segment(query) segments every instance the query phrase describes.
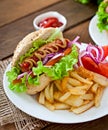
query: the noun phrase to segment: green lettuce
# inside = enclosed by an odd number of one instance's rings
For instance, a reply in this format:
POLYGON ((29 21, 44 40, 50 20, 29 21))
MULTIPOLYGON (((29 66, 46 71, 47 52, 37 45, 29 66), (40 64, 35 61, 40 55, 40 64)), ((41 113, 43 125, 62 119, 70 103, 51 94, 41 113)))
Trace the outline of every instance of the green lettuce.
POLYGON ((17 92, 25 92, 26 91, 26 87, 25 82, 26 78, 25 75, 22 79, 21 77, 22 82, 20 83, 14 84, 13 81, 14 80, 17 78, 20 73, 20 71, 17 67, 13 67, 11 70, 6 73, 6 75, 8 78, 9 83, 10 83, 8 87, 12 90, 16 91, 17 92))
POLYGON ((81 3, 81 4, 85 4, 92 3, 90 2, 97 4, 98 5, 104 0, 74 0, 81 3))
POLYGON ((96 13, 98 17, 97 27, 98 27, 101 33, 103 30, 107 30, 108 32, 108 12, 107 14, 105 10, 108 5, 108 3, 104 2, 100 2, 102 3, 99 5, 97 13, 96 13))

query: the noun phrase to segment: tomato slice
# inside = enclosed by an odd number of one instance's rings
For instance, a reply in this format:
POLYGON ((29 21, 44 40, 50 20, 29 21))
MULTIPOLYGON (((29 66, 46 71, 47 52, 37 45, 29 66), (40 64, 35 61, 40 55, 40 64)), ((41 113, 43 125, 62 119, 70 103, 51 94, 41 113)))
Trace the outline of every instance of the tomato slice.
POLYGON ((108 78, 108 63, 101 63, 99 64, 99 68, 100 74, 101 74, 108 78))
POLYGON ((60 56, 58 57, 48 61, 45 65, 48 66, 52 66, 62 58, 62 56, 60 56))
MULTIPOLYGON (((85 68, 92 71, 100 74, 106 77, 108 77, 108 62, 106 63, 101 63, 101 62, 98 64, 95 63, 90 57, 86 56, 82 57, 82 62, 85 68)), ((104 51, 104 56, 103 58, 104 60, 107 55, 108 57, 108 46, 104 46, 102 47, 104 51)), ((92 52, 95 57, 95 52, 94 51, 92 52)))
POLYGON ((86 57, 82 57, 82 62, 85 68, 89 70, 100 74, 108 78, 108 63, 102 63, 96 64, 90 57, 84 56, 86 57))
POLYGON ((108 57, 108 46, 104 46, 102 47, 104 51, 104 59, 107 55, 108 57))
POLYGON ((98 65, 89 57, 85 56, 83 57, 82 58, 82 62, 85 68, 94 72, 100 73, 98 72, 99 70, 98 65))

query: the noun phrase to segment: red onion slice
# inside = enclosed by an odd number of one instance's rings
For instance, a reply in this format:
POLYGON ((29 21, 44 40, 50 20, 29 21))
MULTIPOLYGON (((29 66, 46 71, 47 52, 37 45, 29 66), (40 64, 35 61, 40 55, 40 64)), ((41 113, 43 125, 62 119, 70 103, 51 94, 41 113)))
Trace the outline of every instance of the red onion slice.
POLYGON ((102 47, 93 45, 92 44, 88 44, 88 45, 85 50, 82 51, 79 55, 79 62, 81 66, 83 66, 82 59, 81 58, 85 56, 87 56, 91 58, 96 64, 100 64, 98 63, 102 62, 100 63, 104 63, 108 62, 108 60, 106 59, 104 59, 104 51, 102 47))
POLYGON ((87 52, 84 50, 80 52, 82 53, 79 54, 79 65, 82 66, 83 66, 82 57, 87 56, 87 52))
POLYGON ((52 54, 47 54, 45 58, 44 58, 42 62, 44 63, 42 64, 46 64, 50 58, 51 58, 56 54, 54 53, 50 53, 52 54))
POLYGON ((52 60, 61 56, 65 56, 64 55, 63 53, 59 53, 57 54, 53 57, 49 60, 52 60))
POLYGON ((102 63, 108 63, 108 56, 106 56, 104 60, 103 59, 102 63))
POLYGON ((31 70, 27 75, 26 77, 26 81, 28 81, 29 76, 33 73, 32 72, 31 70))
POLYGON ((19 74, 17 78, 18 79, 23 78, 21 77, 25 77, 23 76, 29 73, 28 72, 24 72, 24 73, 19 74))
POLYGON ((78 45, 79 48, 79 44, 82 44, 78 42, 78 39, 81 37, 77 36, 76 38, 68 43, 68 47, 69 47, 73 46, 71 45, 74 44, 78 45))
POLYGON ((98 46, 98 47, 100 54, 99 60, 101 61, 104 60, 104 51, 102 47, 100 46, 98 46))

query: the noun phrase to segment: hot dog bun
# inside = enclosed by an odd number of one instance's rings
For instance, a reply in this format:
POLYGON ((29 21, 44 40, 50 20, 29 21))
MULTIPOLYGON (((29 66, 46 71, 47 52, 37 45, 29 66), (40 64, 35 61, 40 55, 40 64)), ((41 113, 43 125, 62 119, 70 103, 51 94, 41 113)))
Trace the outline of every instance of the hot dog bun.
MULTIPOLYGON (((47 29, 43 29, 36 31, 33 32, 24 37, 18 44, 14 52, 14 53, 11 65, 12 67, 15 66, 17 61, 19 60, 20 56, 21 56, 27 52, 32 46, 32 42, 37 40, 40 39, 44 39, 45 40, 49 38, 56 30, 56 28, 45 28, 47 29)), ((62 32, 60 37, 60 35, 58 36, 61 40, 63 38, 62 34, 62 32)))

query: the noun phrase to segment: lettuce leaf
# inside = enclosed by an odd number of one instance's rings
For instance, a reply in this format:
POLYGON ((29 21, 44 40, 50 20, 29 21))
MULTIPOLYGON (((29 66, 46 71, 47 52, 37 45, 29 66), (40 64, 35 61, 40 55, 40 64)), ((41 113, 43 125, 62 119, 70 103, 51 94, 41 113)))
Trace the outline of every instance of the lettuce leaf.
POLYGON ((97 4, 98 5, 104 0, 74 0, 81 3, 81 4, 85 4, 92 3, 90 2, 97 4))
POLYGON ((108 32, 108 13, 105 12, 105 10, 108 5, 108 3, 104 2, 100 2, 102 3, 99 5, 97 13, 96 13, 98 17, 97 27, 99 28, 100 32, 104 31, 102 30, 107 30, 108 32))
POLYGON ((83 4, 87 4, 91 1, 89 0, 74 0, 77 1, 83 4))
POLYGON ((6 73, 6 75, 8 78, 9 83, 10 83, 8 87, 12 90, 16 91, 17 92, 25 92, 26 91, 26 87, 25 83, 26 77, 24 76, 21 80, 23 81, 21 83, 13 84, 13 80, 15 80, 18 76, 20 74, 20 70, 16 67, 13 67, 11 70, 6 73))

